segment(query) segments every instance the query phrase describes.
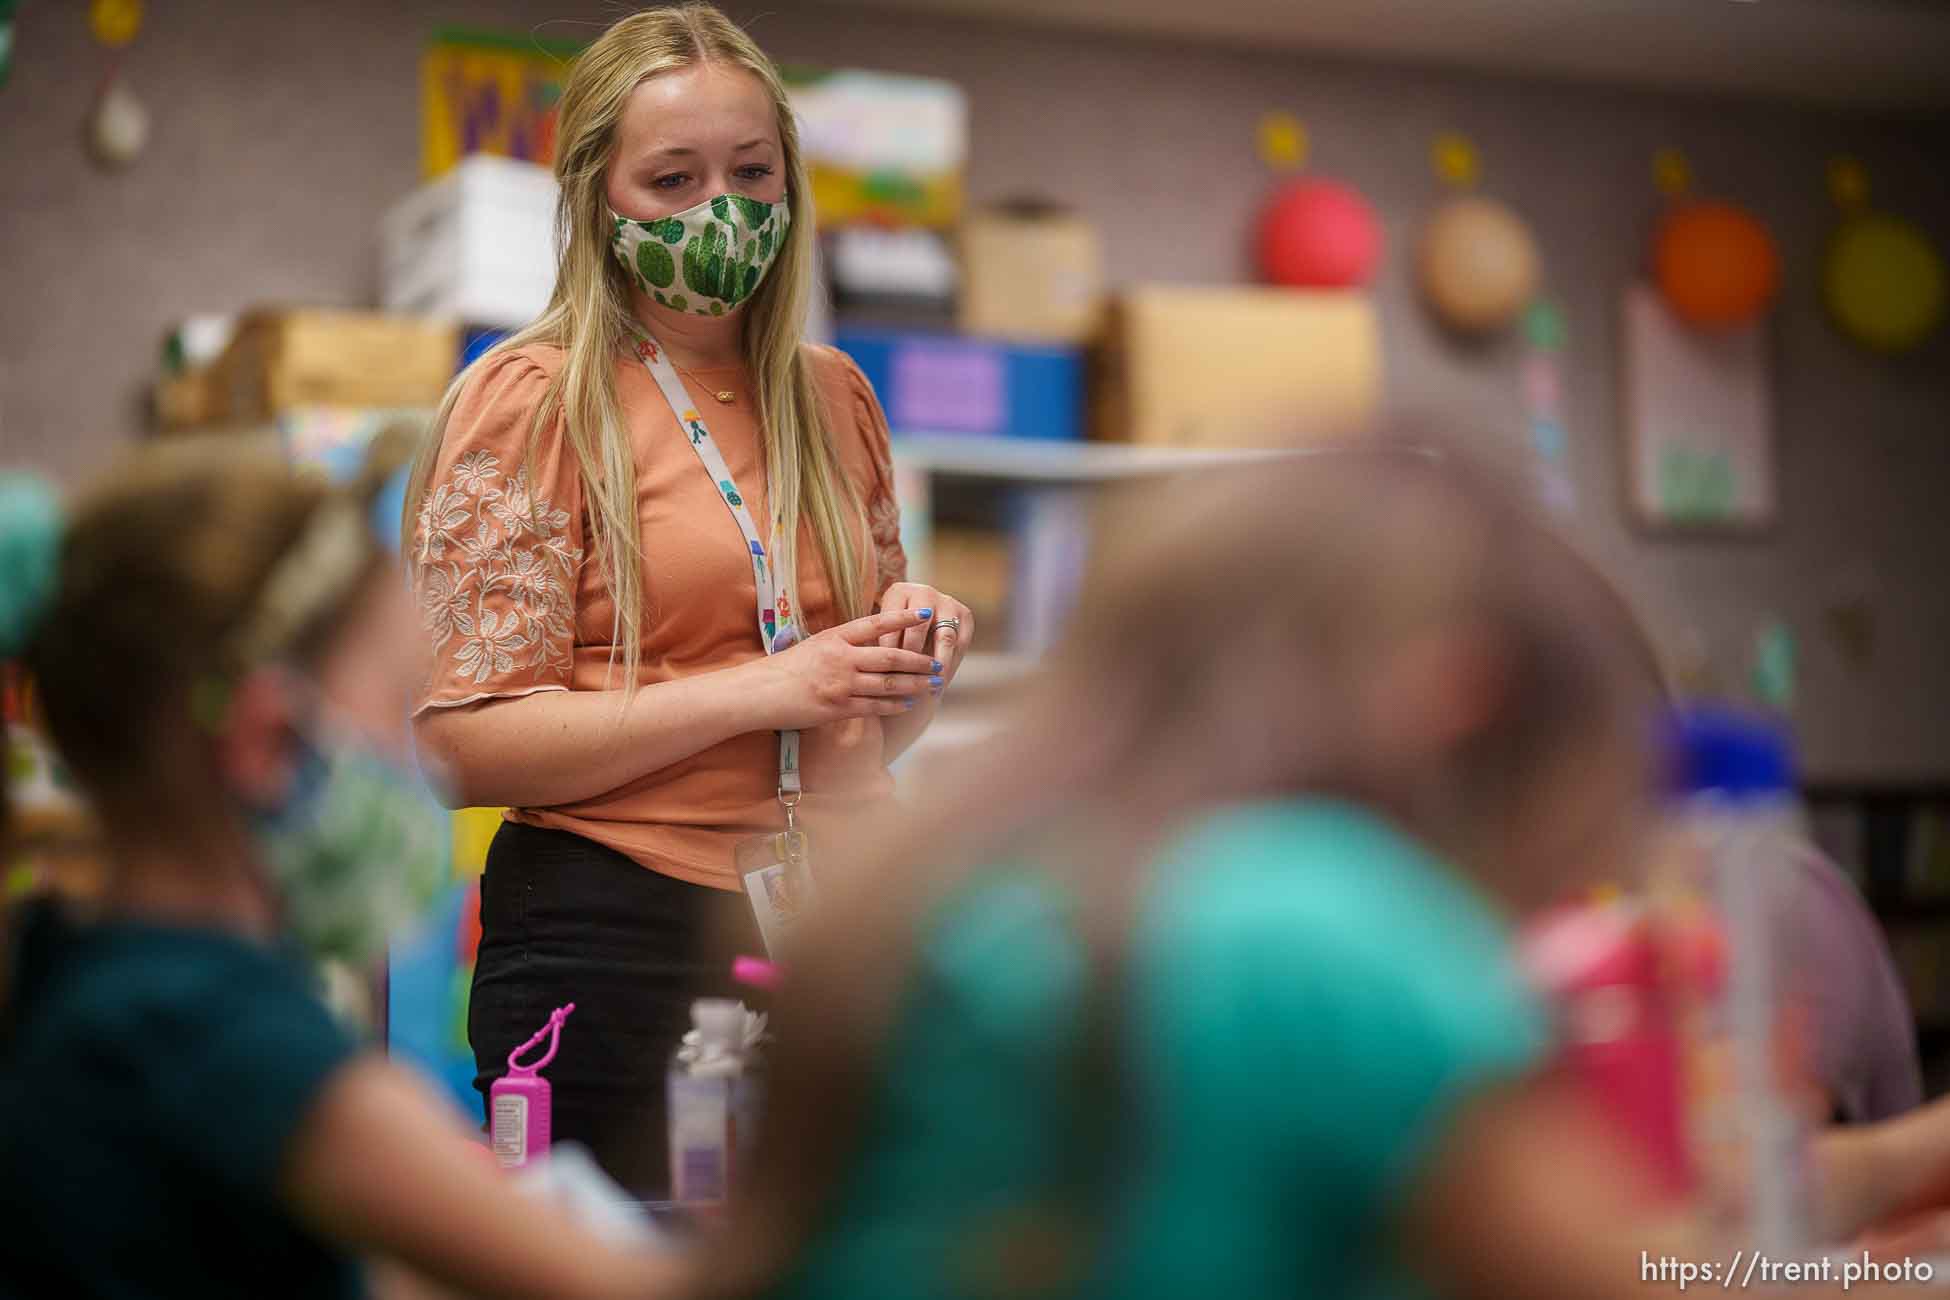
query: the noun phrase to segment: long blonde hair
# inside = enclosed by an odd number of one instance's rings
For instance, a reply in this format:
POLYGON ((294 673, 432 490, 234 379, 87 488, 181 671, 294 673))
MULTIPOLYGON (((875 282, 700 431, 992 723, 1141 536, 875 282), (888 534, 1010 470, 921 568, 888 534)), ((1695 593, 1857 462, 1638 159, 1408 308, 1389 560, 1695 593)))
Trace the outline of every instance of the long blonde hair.
POLYGON ((790 591, 796 579, 799 526, 809 524, 830 584, 839 621, 864 613, 856 530, 862 507, 837 461, 816 383, 802 352, 804 324, 812 288, 814 223, 808 178, 787 93, 772 63, 747 34, 711 4, 693 3, 639 12, 613 24, 576 59, 559 102, 556 155, 558 271, 549 306, 535 322, 497 345, 458 376, 445 395, 414 466, 403 519, 403 534, 410 537, 456 402, 478 368, 499 352, 540 344, 561 348, 565 363, 549 384, 529 431, 529 456, 559 417, 576 460, 592 541, 616 610, 612 644, 620 648, 625 690, 635 687, 645 604, 635 461, 615 387, 613 367, 636 329, 627 279, 611 255, 606 183, 619 119, 633 90, 661 73, 713 61, 746 70, 765 88, 775 106, 791 219, 783 250, 744 310, 743 353, 756 385, 768 491, 777 532, 777 568, 790 591))

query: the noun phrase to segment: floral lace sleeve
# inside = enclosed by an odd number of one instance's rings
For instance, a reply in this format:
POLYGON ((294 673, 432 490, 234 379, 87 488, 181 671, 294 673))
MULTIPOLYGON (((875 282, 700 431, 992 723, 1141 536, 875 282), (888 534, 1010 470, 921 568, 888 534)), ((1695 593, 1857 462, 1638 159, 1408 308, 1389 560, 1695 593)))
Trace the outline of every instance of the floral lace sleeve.
POLYGON ((579 484, 572 453, 555 430, 545 430, 531 457, 528 432, 549 379, 541 367, 518 353, 492 359, 471 382, 455 407, 421 505, 407 560, 432 656, 431 676, 415 711, 570 687, 575 630, 575 595, 584 554, 579 484))
POLYGON ((865 443, 872 470, 870 478, 862 487, 875 563, 873 594, 876 600, 890 585, 907 579, 907 559, 901 540, 901 518, 896 494, 889 428, 885 413, 869 381, 850 357, 843 357, 848 385, 853 394, 856 426, 865 443))

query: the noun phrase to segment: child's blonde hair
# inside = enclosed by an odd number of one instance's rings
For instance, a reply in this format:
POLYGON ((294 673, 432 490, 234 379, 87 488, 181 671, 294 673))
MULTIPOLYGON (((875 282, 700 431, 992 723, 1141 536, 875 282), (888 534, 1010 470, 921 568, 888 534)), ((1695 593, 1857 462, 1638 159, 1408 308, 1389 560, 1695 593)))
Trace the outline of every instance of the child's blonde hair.
MULTIPOLYGON (((625 690, 636 684, 644 606, 635 460, 615 389, 613 368, 636 327, 627 278, 611 255, 607 181, 618 123, 631 93, 646 80, 669 71, 713 62, 744 70, 763 86, 775 109, 791 220, 782 251, 744 310, 743 348, 757 391, 768 497, 777 523, 780 567, 789 588, 796 575, 799 524, 807 522, 820 552, 841 622, 865 612, 856 535, 862 507, 832 448, 825 411, 801 347, 812 282, 814 220, 795 118, 776 68, 745 32, 709 4, 687 4, 637 13, 615 23, 575 60, 558 106, 556 176, 560 186, 557 226, 559 256, 555 289, 544 315, 485 355, 540 344, 561 348, 565 360, 536 412, 530 432, 530 459, 538 439, 560 419, 575 457, 595 550, 614 603, 625 690)), ((407 495, 402 534, 411 538, 455 403, 474 372, 471 366, 450 385, 419 456, 407 495)))

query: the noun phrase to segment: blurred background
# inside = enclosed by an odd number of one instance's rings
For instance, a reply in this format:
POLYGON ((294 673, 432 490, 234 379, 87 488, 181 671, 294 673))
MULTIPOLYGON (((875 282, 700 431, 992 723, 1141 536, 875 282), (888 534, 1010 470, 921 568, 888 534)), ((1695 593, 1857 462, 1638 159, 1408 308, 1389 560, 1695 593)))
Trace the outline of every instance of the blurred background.
MULTIPOLYGON (((981 737, 982 706, 1033 661, 1063 609, 1093 488, 1403 418, 1470 432, 1527 459, 1546 498, 1577 521, 1656 621, 1659 639, 1690 684, 1786 713, 1798 734, 1818 833, 1884 919, 1933 1054, 1950 1038, 1950 434, 1950 332, 1941 327, 1950 194, 1950 4, 1905 0, 904 0, 872 6, 777 1, 725 6, 790 73, 815 181, 828 300, 813 329, 857 357, 889 409, 914 575, 964 598, 982 617, 983 644, 908 774, 981 737)), ((429 410, 464 359, 541 309, 551 285, 551 110, 568 58, 627 7, 573 0, 345 0, 326 6, 227 0, 0 0, 0 462, 77 482, 127 440, 196 428, 277 431, 297 457, 342 466, 389 417, 429 410)), ((466 1060, 458 1035, 472 922, 463 885, 444 932, 394 960, 393 1035, 433 1059, 466 1060)), ((477 865, 493 816, 457 819, 457 871, 477 865)))

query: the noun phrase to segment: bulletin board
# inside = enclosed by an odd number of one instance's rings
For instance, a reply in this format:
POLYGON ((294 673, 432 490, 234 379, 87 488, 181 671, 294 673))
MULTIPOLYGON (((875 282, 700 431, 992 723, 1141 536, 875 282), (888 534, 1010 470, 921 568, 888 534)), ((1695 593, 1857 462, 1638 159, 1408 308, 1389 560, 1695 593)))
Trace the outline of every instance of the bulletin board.
POLYGON ((1692 329, 1674 318, 1652 286, 1639 284, 1627 288, 1623 303, 1621 375, 1627 494, 1632 514, 1642 526, 1657 530, 1756 532, 1772 525, 1777 509, 1772 377, 1763 322, 1717 333, 1692 329))

